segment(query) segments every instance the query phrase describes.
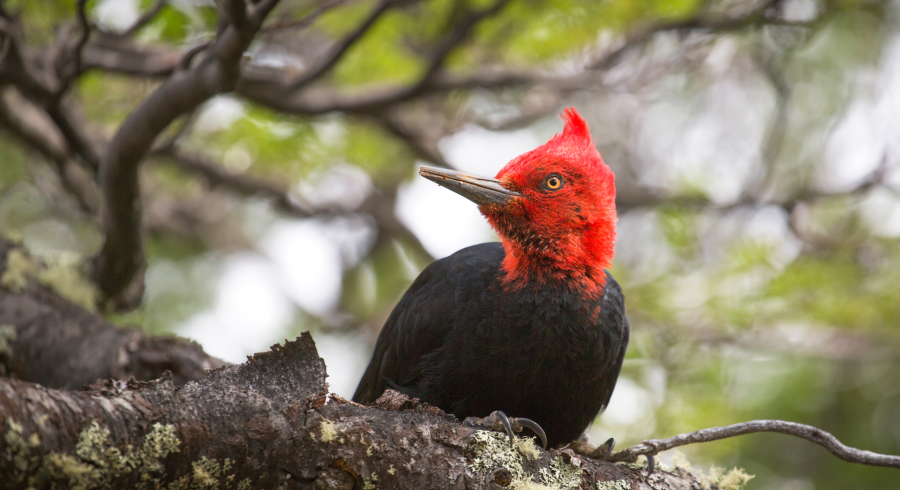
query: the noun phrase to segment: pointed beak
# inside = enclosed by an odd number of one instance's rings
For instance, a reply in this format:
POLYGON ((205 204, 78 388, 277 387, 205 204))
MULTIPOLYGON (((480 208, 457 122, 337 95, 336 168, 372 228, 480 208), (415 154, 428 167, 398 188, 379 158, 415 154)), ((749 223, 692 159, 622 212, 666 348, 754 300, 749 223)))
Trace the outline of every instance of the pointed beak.
POLYGON ((499 180, 475 175, 464 172, 423 166, 419 171, 420 175, 474 202, 480 206, 495 206, 504 207, 514 199, 523 195, 503 187, 499 180))

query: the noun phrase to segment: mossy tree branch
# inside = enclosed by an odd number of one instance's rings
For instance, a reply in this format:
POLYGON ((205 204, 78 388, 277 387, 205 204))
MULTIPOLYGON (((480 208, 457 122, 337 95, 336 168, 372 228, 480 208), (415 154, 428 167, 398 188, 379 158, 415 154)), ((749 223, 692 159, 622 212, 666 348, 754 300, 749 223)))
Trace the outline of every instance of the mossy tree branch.
POLYGON ((138 330, 115 327, 99 316, 85 309, 94 306, 96 292, 76 263, 45 264, 29 256, 21 247, 0 238, 0 375, 12 377, 54 388, 77 389, 86 384, 105 378, 149 380, 156 379, 169 370, 176 385, 206 377, 206 369, 224 366, 224 361, 208 356, 195 342, 171 337, 151 337, 138 330))
POLYGON ((642 467, 599 462, 577 457, 569 450, 542 451, 529 439, 519 439, 517 448, 510 446, 506 435, 473 423, 460 423, 440 411, 390 391, 371 408, 327 395, 325 367, 309 334, 249 359, 247 363, 211 371, 207 379, 176 388, 169 377, 147 383, 107 380, 80 392, 54 390, 17 380, 0 380, 0 472, 3 489, 67 487, 96 488, 350 489, 355 488, 454 488, 458 489, 517 488, 647 488, 700 488, 699 479, 681 469, 648 476, 642 467))

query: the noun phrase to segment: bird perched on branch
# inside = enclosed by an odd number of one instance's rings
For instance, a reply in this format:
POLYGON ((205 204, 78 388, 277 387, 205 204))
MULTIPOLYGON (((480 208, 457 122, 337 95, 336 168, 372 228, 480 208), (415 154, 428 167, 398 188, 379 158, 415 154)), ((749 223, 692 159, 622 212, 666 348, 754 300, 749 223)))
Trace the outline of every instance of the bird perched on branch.
POLYGON ((498 410, 512 438, 504 412, 516 417, 519 425, 531 428, 554 448, 577 439, 610 400, 624 357, 629 336, 622 291, 607 269, 612 263, 616 236, 615 177, 595 148, 586 123, 572 107, 562 114, 566 127, 545 144, 510 161, 493 179, 450 170, 422 167, 419 174, 475 202, 501 239, 500 243, 486 243, 468 247, 425 268, 394 309, 379 335, 373 356, 352 400, 362 403, 373 402, 389 387, 460 417, 485 417, 498 410))

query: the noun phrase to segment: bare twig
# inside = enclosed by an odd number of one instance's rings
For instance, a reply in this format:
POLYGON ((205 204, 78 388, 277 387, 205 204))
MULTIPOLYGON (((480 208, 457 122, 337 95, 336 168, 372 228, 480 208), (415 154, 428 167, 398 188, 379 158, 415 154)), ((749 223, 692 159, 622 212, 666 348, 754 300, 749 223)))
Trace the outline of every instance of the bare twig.
POLYGON ((303 29, 313 24, 322 14, 339 6, 348 0, 330 0, 321 3, 309 14, 299 19, 293 20, 285 20, 274 23, 261 29, 261 33, 269 33, 294 29, 303 29))
POLYGON ((129 37, 150 23, 163 9, 167 4, 169 0, 157 0, 155 4, 147 11, 140 16, 133 24, 117 35, 123 37, 129 37))
POLYGON ((730 32, 740 30, 750 26, 758 25, 768 22, 767 13, 778 5, 783 0, 767 0, 759 7, 741 16, 733 17, 710 13, 705 11, 684 20, 655 22, 635 29, 626 35, 622 45, 591 63, 589 67, 595 70, 603 70, 608 69, 617 64, 628 51, 644 45, 658 34, 663 32, 684 31, 730 32))
POLYGON ((343 56, 366 34, 380 17, 391 8, 409 0, 381 0, 369 14, 354 30, 335 45, 329 54, 314 67, 299 76, 288 84, 291 90, 296 90, 301 88, 316 80, 338 63, 343 56))
POLYGON ((386 114, 375 118, 375 121, 379 123, 383 128, 402 141, 421 158, 441 167, 449 167, 449 165, 443 157, 436 145, 429 143, 426 139, 409 128, 390 114, 386 114))
POLYGON ((19 97, 14 97, 7 93, 8 97, 0 97, 0 128, 5 129, 28 146, 38 151, 50 162, 58 175, 63 188, 73 197, 83 212, 89 216, 96 217, 99 210, 99 193, 96 185, 89 177, 84 170, 80 172, 63 137, 49 119, 36 107, 19 97))
POLYGON ((819 428, 799 423, 777 420, 756 420, 722 427, 709 428, 664 439, 646 440, 641 443, 611 455, 610 461, 635 462, 640 455, 652 456, 664 451, 685 445, 719 440, 757 432, 775 432, 799 437, 820 445, 842 460, 853 463, 874 466, 882 466, 900 469, 900 456, 881 454, 846 446, 831 434, 819 428))
POLYGON ((316 210, 308 205, 304 205, 295 197, 291 196, 287 188, 271 182, 249 176, 234 174, 227 171, 212 160, 196 154, 190 154, 180 150, 173 145, 154 150, 150 155, 167 159, 181 168, 189 172, 200 175, 205 178, 211 187, 221 186, 235 193, 245 197, 256 196, 267 198, 272 200, 275 207, 296 217, 305 218, 318 213, 328 212, 330 210, 316 210))
POLYGON ((51 105, 56 105, 74 81, 82 73, 83 69, 82 57, 84 49, 88 42, 93 26, 87 17, 86 6, 87 0, 78 0, 76 7, 78 22, 79 33, 77 38, 73 45, 69 46, 62 46, 58 52, 62 58, 56 60, 58 75, 60 83, 51 100, 51 105))

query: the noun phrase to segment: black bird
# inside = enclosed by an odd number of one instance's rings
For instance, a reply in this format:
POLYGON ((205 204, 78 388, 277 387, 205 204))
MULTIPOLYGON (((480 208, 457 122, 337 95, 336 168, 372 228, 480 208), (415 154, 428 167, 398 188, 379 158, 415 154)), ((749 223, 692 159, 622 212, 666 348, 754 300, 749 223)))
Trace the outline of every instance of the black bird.
POLYGON ((419 174, 475 202, 500 237, 501 243, 485 243, 466 248, 425 268, 393 310, 379 336, 373 357, 352 399, 360 403, 373 402, 389 387, 460 417, 485 417, 495 410, 533 420, 544 429, 549 446, 558 447, 577 439, 609 401, 621 368, 629 337, 622 290, 608 271, 614 254, 616 217, 614 176, 594 146, 586 123, 573 108, 564 112, 565 129, 544 145, 509 162, 493 180, 461 172, 422 167, 419 174))

